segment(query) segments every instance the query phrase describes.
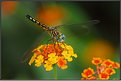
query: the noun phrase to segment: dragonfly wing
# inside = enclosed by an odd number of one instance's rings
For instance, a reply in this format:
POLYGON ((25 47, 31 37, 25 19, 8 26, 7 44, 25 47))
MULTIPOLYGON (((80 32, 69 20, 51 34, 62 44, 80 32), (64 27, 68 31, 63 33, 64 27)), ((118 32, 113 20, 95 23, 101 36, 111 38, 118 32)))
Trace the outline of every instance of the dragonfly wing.
MULTIPOLYGON (((71 32, 77 34, 75 35, 79 34, 79 36, 82 36, 89 33, 92 26, 100 22, 99 20, 92 20, 88 21, 84 23, 71 24, 67 24, 56 26, 55 27, 60 29, 61 30, 67 31, 69 30, 73 31, 71 32)), ((65 31, 64 35, 66 33, 65 31)))
POLYGON ((74 26, 78 25, 82 26, 83 25, 92 25, 96 24, 100 22, 99 20, 92 20, 82 23, 70 24, 66 24, 55 26, 56 28, 66 26, 73 26, 76 25, 74 26))
POLYGON ((45 38, 45 33, 43 33, 35 42, 31 47, 30 49, 26 51, 21 59, 21 63, 23 63, 27 61, 30 57, 32 53, 32 50, 37 47, 41 40, 45 38))

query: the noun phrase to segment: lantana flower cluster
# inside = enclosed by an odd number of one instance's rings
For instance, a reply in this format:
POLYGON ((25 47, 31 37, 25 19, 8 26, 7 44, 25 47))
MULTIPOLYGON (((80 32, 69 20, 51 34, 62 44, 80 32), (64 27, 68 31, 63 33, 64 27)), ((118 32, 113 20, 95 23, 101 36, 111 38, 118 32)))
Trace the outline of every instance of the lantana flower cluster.
POLYGON ((96 66, 96 70, 95 70, 90 67, 86 69, 83 70, 83 73, 81 73, 82 77, 81 79, 84 80, 106 80, 110 79, 110 76, 116 73, 115 69, 118 69, 120 66, 121 65, 117 62, 112 61, 109 59, 94 58, 93 57, 92 64, 94 64, 96 66))
POLYGON ((51 71, 53 69, 53 65, 57 64, 58 67, 62 69, 66 69, 68 66, 67 67, 67 62, 69 62, 73 61, 73 57, 77 58, 77 56, 74 52, 73 48, 71 46, 64 43, 56 43, 54 44, 47 44, 38 46, 37 48, 32 51, 33 52, 33 56, 31 58, 29 62, 29 66, 30 65, 33 63, 35 63, 34 65, 37 67, 39 67, 43 65, 46 71, 51 71))

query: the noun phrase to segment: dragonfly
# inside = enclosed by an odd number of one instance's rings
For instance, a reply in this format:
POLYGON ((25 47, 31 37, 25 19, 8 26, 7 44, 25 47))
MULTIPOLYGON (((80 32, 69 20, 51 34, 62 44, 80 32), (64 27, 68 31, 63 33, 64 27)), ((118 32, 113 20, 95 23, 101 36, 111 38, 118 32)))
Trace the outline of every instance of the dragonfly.
POLYGON ((57 30, 57 26, 55 27, 50 27, 44 24, 39 22, 40 21, 35 20, 34 18, 29 15, 26 15, 27 18, 38 25, 43 29, 48 32, 48 33, 52 38, 49 40, 53 40, 54 44, 56 42, 64 42, 65 38, 65 35, 57 30))
MULTIPOLYGON (((74 26, 76 26, 74 27, 79 26, 80 26, 82 30, 88 29, 88 27, 84 27, 88 24, 96 24, 100 22, 99 20, 91 20, 84 23, 72 24, 65 24, 54 26, 47 26, 47 25, 40 22, 31 16, 27 14, 26 17, 28 19, 39 26, 44 30, 47 31, 51 38, 47 41, 51 41, 52 39, 53 43, 58 42, 63 43, 64 42, 66 37, 63 33, 58 30, 58 28, 66 26, 65 27, 69 26, 67 27, 71 26, 69 27, 74 26)), ((36 47, 35 46, 37 46, 38 42, 40 42, 41 38, 40 39, 36 41, 34 47, 33 45, 31 49, 26 52, 25 51, 24 57, 25 59, 24 60, 30 56, 31 52, 32 49, 36 47)))

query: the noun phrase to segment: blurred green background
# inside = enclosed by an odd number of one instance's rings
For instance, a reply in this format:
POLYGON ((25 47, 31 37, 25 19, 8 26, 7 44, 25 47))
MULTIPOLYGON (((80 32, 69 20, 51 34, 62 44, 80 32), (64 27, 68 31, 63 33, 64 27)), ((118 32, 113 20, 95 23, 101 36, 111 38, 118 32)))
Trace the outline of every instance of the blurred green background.
MULTIPOLYGON (((53 79, 54 77, 53 71, 47 72, 45 70, 42 66, 38 68, 34 67, 34 65, 30 66, 28 65, 28 61, 24 63, 21 63, 20 60, 26 51, 29 50, 34 43, 38 37, 43 39, 37 44, 46 44, 46 43, 49 38, 49 37, 45 31, 44 31, 35 24, 28 20, 24 15, 28 14, 38 19, 38 20, 51 26, 51 24, 53 25, 64 24, 81 23, 92 20, 100 20, 100 23, 94 25, 88 26, 89 31, 88 34, 83 34, 80 27, 62 27, 62 28, 61 32, 65 34, 66 38, 65 42, 73 47, 75 52, 78 56, 78 58, 74 59, 72 62, 68 63, 68 69, 64 70, 62 70, 58 68, 57 73, 58 71, 58 79, 72 79, 80 80, 82 71, 86 68, 95 66, 91 64, 92 57, 99 57, 103 59, 112 59, 110 60, 119 62, 120 60, 120 50, 119 46, 120 42, 119 37, 120 33, 119 18, 119 12, 120 2, 116 1, 106 1, 108 2, 98 1, 99 2, 93 1, 89 2, 79 1, 68 2, 64 1, 64 2, 60 1, 50 2, 45 1, 41 2, 33 1, 2 1, 1 5, 2 9, 2 23, 1 21, 2 27, 2 36, 1 34, 2 40, 2 56, 1 54, 2 60, 2 79, 8 79, 25 80, 30 79, 34 80, 43 79, 53 79), (44 15, 46 11, 50 15, 44 15), (41 35, 45 34, 44 37, 41 35)), ((117 72, 109 79, 117 78, 118 80, 120 76, 120 71, 119 69, 115 71, 117 72)))

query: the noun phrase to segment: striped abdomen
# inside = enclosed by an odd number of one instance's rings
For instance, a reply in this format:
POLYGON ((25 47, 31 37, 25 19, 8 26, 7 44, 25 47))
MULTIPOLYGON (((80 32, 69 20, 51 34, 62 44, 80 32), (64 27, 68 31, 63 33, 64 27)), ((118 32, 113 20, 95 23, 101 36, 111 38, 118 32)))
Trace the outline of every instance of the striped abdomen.
POLYGON ((29 15, 26 15, 27 18, 33 22, 40 26, 44 29, 48 31, 49 30, 49 26, 48 28, 45 24, 43 24, 33 18, 29 15))

